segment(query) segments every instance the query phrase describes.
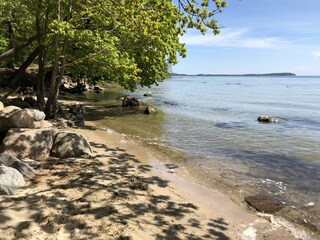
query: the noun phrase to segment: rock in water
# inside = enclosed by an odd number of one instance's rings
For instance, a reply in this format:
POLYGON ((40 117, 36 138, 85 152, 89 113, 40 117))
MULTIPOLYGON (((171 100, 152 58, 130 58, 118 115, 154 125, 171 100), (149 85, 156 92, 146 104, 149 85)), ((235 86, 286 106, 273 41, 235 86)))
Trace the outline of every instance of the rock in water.
POLYGON ((20 159, 30 158, 36 160, 41 160, 46 159, 49 157, 52 146, 54 141, 55 131, 51 129, 22 129, 17 128, 13 129, 10 129, 4 139, 2 144, 0 148, 1 152, 3 152, 9 155, 14 156, 20 159))
POLYGON ((245 200, 250 206, 254 208, 258 211, 265 213, 274 213, 280 210, 284 207, 282 203, 278 200, 274 198, 267 196, 263 196, 257 195, 259 196, 249 196, 245 198, 245 200))
POLYGON ((127 107, 140 106, 140 102, 139 100, 135 98, 131 98, 127 96, 122 100, 122 105, 123 107, 127 107))
POLYGON ((0 165, 0 194, 4 194, 9 195, 14 194, 15 191, 20 188, 26 185, 23 177, 21 173, 17 170, 13 168, 4 166, 5 165, 0 165))
POLYGON ((263 116, 259 116, 257 120, 262 123, 271 123, 272 122, 272 118, 271 117, 262 115, 263 116))
POLYGON ((152 92, 148 92, 143 95, 143 96, 147 97, 152 96, 152 92))
POLYGON ((148 107, 147 106, 144 112, 146 114, 154 114, 156 112, 154 108, 148 107))
POLYGON ((57 134, 51 153, 52 156, 62 158, 76 157, 87 156, 91 156, 92 152, 92 151, 91 147, 89 143, 85 138, 85 137, 76 133, 68 131, 62 131, 57 134))

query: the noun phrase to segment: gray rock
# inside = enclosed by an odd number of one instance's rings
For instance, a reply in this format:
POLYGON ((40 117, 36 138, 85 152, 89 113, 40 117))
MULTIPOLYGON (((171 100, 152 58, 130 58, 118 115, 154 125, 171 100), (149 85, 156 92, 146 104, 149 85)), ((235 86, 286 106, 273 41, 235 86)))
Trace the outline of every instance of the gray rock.
POLYGON ((152 92, 148 92, 143 95, 143 96, 147 97, 152 96, 152 92))
POLYGON ((20 159, 31 158, 29 159, 40 160, 46 159, 49 157, 51 149, 53 145, 55 135, 55 131, 51 129, 24 129, 16 128, 14 129, 10 129, 4 139, 2 144, 0 148, 1 152, 3 152, 9 155, 14 156, 20 159))
POLYGON ((44 120, 46 116, 45 113, 37 109, 28 109, 24 110, 28 112, 27 113, 35 120, 33 121, 40 121, 44 120))
POLYGON ((75 157, 87 156, 91 156, 92 152, 92 151, 91 147, 89 143, 85 138, 85 137, 76 133, 68 131, 62 131, 57 134, 51 153, 51 156, 62 158, 75 157))
POLYGON ((281 201, 278 200, 272 197, 259 195, 257 196, 249 196, 245 198, 245 200, 250 206, 254 208, 258 211, 265 213, 274 213, 282 209, 284 206, 281 201))
POLYGON ((23 177, 21 173, 17 170, 13 168, 4 166, 5 165, 0 165, 0 194, 12 195, 18 189, 26 185, 23 177))
POLYGON ((0 111, 4 109, 4 105, 0 100, 0 111))
POLYGON ((21 161, 15 157, 8 155, 4 153, 0 153, 0 163, 3 163, 5 166, 14 168, 16 169, 25 176, 31 179, 35 177, 35 170, 26 163, 25 163, 21 161))
POLYGON ((28 110, 23 110, 17 107, 13 106, 11 106, 4 108, 0 113, 0 132, 6 132, 11 128, 34 128, 34 121, 33 119, 28 112, 28 110))

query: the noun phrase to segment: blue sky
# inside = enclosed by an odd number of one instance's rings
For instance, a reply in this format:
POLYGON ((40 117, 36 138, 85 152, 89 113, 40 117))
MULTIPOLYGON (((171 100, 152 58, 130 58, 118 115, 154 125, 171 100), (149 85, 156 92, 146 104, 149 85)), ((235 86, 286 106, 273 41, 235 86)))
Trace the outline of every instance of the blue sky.
POLYGON ((227 8, 220 14, 215 16, 223 27, 221 31, 220 35, 215 36, 208 32, 205 36, 191 29, 181 40, 187 44, 187 58, 183 59, 179 59, 179 63, 173 67, 173 72, 193 74, 201 73, 226 74, 260 73, 281 72, 292 72, 298 75, 320 75, 320 0, 229 0, 227 8))

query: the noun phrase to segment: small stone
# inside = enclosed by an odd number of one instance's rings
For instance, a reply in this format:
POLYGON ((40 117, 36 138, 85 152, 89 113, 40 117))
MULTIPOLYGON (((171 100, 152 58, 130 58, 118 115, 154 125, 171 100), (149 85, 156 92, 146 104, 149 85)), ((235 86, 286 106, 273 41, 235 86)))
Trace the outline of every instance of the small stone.
POLYGON ((154 108, 148 107, 147 106, 144 112, 146 114, 154 114, 156 112, 154 108))
POLYGON ((254 208, 258 211, 265 213, 274 213, 282 209, 284 206, 280 201, 272 197, 267 196, 263 196, 257 195, 259 196, 249 196, 244 199, 250 206, 254 208))

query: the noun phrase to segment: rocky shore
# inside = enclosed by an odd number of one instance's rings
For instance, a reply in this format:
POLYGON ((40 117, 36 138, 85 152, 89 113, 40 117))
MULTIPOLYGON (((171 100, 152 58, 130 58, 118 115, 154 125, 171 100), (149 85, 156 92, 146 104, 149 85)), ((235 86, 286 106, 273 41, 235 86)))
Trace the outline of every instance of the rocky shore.
MULTIPOLYGON (((5 135, 1 145, 0 204, 0 239, 204 239, 289 239, 304 238, 303 234, 273 222, 270 217, 262 218, 246 209, 241 208, 228 198, 215 191, 209 190, 177 177, 168 165, 163 164, 150 152, 126 136, 107 129, 99 129, 94 121, 82 122, 81 127, 69 128, 78 125, 65 121, 46 121, 42 112, 9 106, 0 110, 0 126, 5 135)), ((81 105, 70 105, 68 114, 74 114, 68 118, 75 119, 86 112, 81 105)))

